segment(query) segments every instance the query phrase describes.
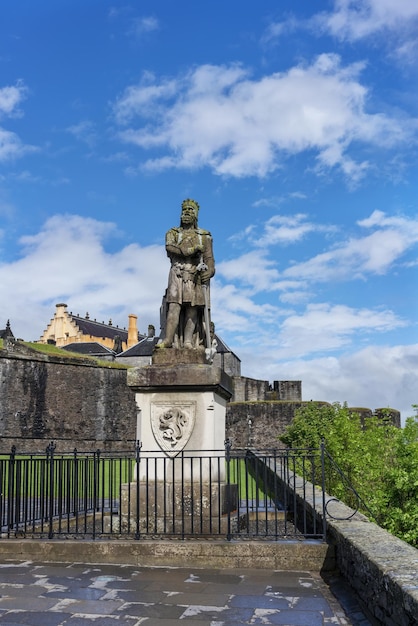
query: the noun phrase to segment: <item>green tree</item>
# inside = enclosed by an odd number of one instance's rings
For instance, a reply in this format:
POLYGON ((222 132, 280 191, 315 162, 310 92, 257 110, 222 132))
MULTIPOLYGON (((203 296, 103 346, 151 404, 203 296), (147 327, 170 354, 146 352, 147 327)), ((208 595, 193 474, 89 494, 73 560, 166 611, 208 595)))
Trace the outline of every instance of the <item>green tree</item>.
MULTIPOLYGON (((358 492, 362 500, 381 526, 413 545, 418 545, 418 417, 408 418, 404 429, 395 428, 389 419, 373 417, 365 419, 363 425, 359 414, 338 403, 332 405, 310 402, 303 406, 296 414, 292 423, 280 438, 290 448, 317 448, 323 440, 327 452, 342 471, 344 478, 336 469, 332 462, 326 462, 326 488, 329 493, 345 502, 350 506, 356 507, 358 502, 349 484, 358 492)), ((317 475, 315 480, 319 482, 321 477, 317 475)), ((366 514, 368 510, 361 506, 366 514)))
POLYGON ((395 457, 395 462, 392 466, 387 468, 387 475, 386 486, 388 494, 388 507, 384 527, 414 546, 418 547, 418 417, 411 417, 406 420, 405 426, 399 433, 396 444, 395 457))

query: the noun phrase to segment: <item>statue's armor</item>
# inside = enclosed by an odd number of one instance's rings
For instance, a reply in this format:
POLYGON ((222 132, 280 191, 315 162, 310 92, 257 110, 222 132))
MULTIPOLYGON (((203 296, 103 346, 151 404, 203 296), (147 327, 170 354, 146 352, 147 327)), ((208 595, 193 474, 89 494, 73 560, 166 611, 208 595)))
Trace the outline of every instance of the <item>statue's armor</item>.
POLYGON ((186 303, 192 306, 204 307, 205 303, 198 266, 202 262, 207 265, 209 273, 214 275, 214 264, 212 246, 212 238, 210 232, 199 228, 185 230, 181 228, 171 228, 166 235, 166 249, 171 262, 166 299, 167 304, 173 303, 182 304, 186 303))

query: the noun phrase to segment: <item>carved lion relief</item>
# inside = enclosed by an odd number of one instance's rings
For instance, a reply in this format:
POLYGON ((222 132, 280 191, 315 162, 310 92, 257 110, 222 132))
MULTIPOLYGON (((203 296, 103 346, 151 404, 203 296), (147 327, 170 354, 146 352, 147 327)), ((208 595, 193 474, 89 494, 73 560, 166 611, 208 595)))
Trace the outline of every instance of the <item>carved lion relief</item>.
POLYGON ((183 450, 189 440, 195 424, 196 406, 196 402, 156 402, 151 404, 151 425, 154 436, 159 446, 168 456, 173 457, 183 450))

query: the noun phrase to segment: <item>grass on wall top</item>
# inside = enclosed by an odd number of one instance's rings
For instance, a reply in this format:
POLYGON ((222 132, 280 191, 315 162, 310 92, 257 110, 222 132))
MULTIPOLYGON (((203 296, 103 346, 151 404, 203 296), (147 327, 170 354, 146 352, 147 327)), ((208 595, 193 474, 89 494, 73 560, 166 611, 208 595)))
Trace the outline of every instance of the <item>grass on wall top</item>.
MULTIPOLYGON (((129 366, 116 362, 102 360, 77 353, 64 350, 54 345, 31 342, 21 342, 26 346, 35 351, 44 354, 52 356, 58 356, 63 359, 75 359, 85 361, 89 361, 98 366, 119 369, 128 369, 129 366)), ((0 339, 0 349, 3 349, 3 339, 0 339)))

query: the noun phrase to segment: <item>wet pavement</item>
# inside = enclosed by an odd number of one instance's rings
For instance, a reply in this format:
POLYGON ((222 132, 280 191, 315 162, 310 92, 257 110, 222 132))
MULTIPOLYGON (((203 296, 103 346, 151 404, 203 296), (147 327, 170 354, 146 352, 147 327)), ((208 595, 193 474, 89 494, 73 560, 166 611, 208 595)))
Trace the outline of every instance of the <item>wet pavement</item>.
POLYGON ((0 625, 5 626, 27 625, 34 626, 79 626, 83 625, 114 626, 124 625, 137 626, 174 626, 181 619, 186 626, 213 626, 255 624, 291 626, 319 626, 330 624, 345 626, 365 626, 369 623, 359 611, 355 602, 342 590, 338 601, 318 573, 263 570, 225 570, 159 567, 154 568, 114 565, 57 564, 34 562, 5 561, 0 566, 0 625), (344 602, 348 608, 349 617, 343 609, 344 602))

